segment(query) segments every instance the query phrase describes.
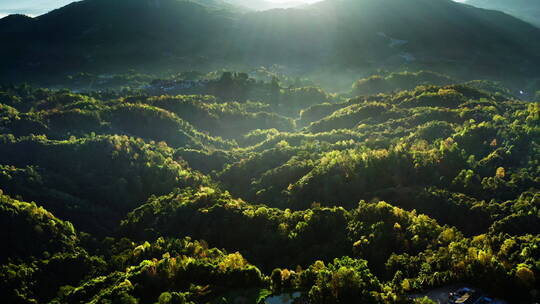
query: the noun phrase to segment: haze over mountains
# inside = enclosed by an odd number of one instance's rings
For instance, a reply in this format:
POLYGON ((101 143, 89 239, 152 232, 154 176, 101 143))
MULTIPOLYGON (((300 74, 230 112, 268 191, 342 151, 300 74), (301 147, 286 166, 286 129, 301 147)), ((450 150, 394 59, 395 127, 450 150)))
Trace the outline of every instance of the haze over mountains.
MULTIPOLYGON (((30 0, 4 0, 0 5, 0 18, 12 14, 22 14, 34 16, 38 16, 76 1, 72 0, 41 0, 38 2, 30 0)), ((229 4, 241 9, 252 10, 265 10, 277 8, 287 8, 301 6, 310 3, 317 2, 318 0, 277 0, 272 1, 262 0, 197 0, 202 3, 219 3, 223 5, 229 4)))
POLYGON ((520 18, 537 26, 540 27, 540 1, 534 0, 467 0, 466 3, 477 7, 489 9, 502 11, 514 16, 520 18))
POLYGON ((68 4, 74 0, 42 0, 38 1, 28 0, 5 0, 0 3, 0 18, 12 14, 22 14, 36 16, 46 13, 51 10, 68 4))
POLYGON ((288 8, 299 7, 307 4, 305 2, 317 2, 317 0, 306 1, 298 0, 271 1, 259 0, 224 0, 227 2, 234 5, 260 11, 265 10, 279 8, 288 8))
POLYGON ((106 71, 111 68, 170 67, 194 68, 230 65, 288 64, 304 69, 338 66, 352 68, 372 68, 407 65, 454 70, 467 74, 472 70, 480 74, 532 72, 540 54, 540 30, 523 21, 499 12, 484 10, 447 0, 328 0, 294 9, 281 9, 247 13, 227 3, 217 0, 180 1, 176 0, 86 0, 76 2, 36 18, 10 16, 0 20, 0 39, 11 42, 0 50, 0 62, 8 68, 1 71, 12 79, 16 76, 67 73, 75 69, 106 71))

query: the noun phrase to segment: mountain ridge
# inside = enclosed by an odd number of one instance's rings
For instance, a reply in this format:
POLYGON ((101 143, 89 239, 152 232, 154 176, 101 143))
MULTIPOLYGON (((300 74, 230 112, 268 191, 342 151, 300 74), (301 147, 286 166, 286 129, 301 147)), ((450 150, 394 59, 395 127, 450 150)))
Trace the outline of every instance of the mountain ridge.
POLYGON ((540 2, 532 0, 514 0, 510 1, 504 0, 467 0, 465 3, 481 8, 496 10, 502 11, 511 15, 517 17, 530 23, 540 28, 540 2))
POLYGON ((424 66, 434 64, 475 69, 487 72, 528 72, 540 59, 540 30, 523 21, 499 12, 481 9, 447 0, 428 1, 424 0, 397 1, 393 0, 372 1, 326 0, 300 8, 282 9, 252 12, 233 9, 228 5, 220 6, 222 2, 192 1, 165 0, 157 2, 146 0, 124 0, 118 1, 87 0, 74 3, 33 19, 14 22, 9 26, 2 25, 14 17, 0 19, 0 38, 12 41, 1 53, 9 73, 47 71, 46 75, 82 68, 87 69, 100 68, 104 70, 111 66, 127 68, 146 66, 200 67, 226 63, 236 65, 295 64, 304 68, 336 66, 356 68, 414 65, 424 66), (42 51, 35 52, 38 45, 42 51), (139 21, 134 25, 129 20, 139 21))

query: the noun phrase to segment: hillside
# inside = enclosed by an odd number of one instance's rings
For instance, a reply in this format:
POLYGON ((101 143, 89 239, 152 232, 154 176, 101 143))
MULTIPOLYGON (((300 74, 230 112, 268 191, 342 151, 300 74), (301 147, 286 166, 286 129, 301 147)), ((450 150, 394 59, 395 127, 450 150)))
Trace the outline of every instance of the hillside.
POLYGON ((3 39, 7 39, 11 42, 6 48, 2 48, 2 55, 10 59, 4 63, 12 75, 18 74, 9 69, 27 68, 31 70, 46 71, 56 70, 67 71, 83 66, 96 65, 101 67, 107 64, 110 68, 131 66, 139 62, 149 63, 158 61, 163 56, 171 57, 184 55, 195 50, 208 51, 216 46, 205 44, 202 50, 200 37, 207 37, 209 42, 217 43, 221 42, 218 38, 221 32, 227 30, 227 12, 211 12, 205 7, 193 2, 168 0, 159 2, 140 0, 122 0, 116 1, 89 0, 74 3, 31 20, 33 26, 25 31, 15 27, 0 27, 3 39), (130 19, 138 21, 134 25, 130 19), (39 46, 39 52, 34 51, 39 46))
POLYGON ((466 3, 477 7, 494 10, 498 10, 514 16, 524 20, 540 28, 540 2, 533 0, 467 0, 466 3))
POLYGON ((225 65, 234 66, 251 66, 279 64, 291 65, 306 73, 315 68, 347 67, 353 69, 372 69, 406 65, 441 70, 447 70, 465 75, 488 75, 492 78, 509 77, 518 73, 535 74, 540 50, 540 30, 522 21, 504 14, 480 9, 446 0, 391 0, 375 1, 329 0, 295 9, 279 9, 259 12, 243 13, 220 1, 134 0, 105 1, 101 0, 86 0, 77 2, 33 19, 11 17, 0 20, 0 39, 11 42, 0 51, 4 67, 2 74, 5 80, 27 79, 30 73, 34 79, 41 75, 54 76, 81 70, 107 72, 116 69, 138 68, 157 71, 172 67, 195 68, 208 68, 225 65))
MULTIPOLYGON (((81 0, 36 17, 15 14, 0 19, 0 240, 0 303, 21 304, 540 304, 540 29, 509 10, 519 5, 535 13, 526 1, 496 11, 452 0, 228 0, 81 0)), ((1 0, 12 6, 29 4, 26 14, 53 1, 1 0)))
POLYGON ((213 95, 156 95, 135 91, 77 93, 20 86, 0 86, 0 223, 8 249, 1 254, 0 293, 9 303, 230 303, 236 301, 263 304, 268 296, 292 292, 308 303, 433 303, 428 300, 412 300, 409 295, 442 286, 467 283, 493 296, 511 299, 513 304, 538 301, 540 217, 538 213, 540 111, 537 103, 515 100, 505 89, 484 80, 455 85, 449 76, 425 71, 416 73, 397 73, 358 80, 348 95, 327 94, 323 100, 313 99, 313 88, 286 88, 273 83, 259 83, 241 73, 224 73, 215 84, 227 96, 248 96, 258 91, 263 101, 229 102, 213 95), (379 82, 384 93, 364 96, 368 82, 379 82), (263 88, 280 93, 264 95, 263 88))

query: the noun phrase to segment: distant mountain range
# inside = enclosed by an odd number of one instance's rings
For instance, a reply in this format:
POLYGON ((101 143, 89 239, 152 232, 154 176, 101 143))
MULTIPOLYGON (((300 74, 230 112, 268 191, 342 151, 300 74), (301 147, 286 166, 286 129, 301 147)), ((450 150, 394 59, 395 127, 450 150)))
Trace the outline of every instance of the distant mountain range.
POLYGON ((51 9, 66 5, 75 0, 41 0, 37 1, 33 0, 2 0, 0 3, 0 16, 5 16, 11 14, 26 14, 36 16, 43 14, 51 10, 51 9))
POLYGON ((304 1, 293 0, 278 2, 274 2, 262 0, 222 0, 233 5, 246 8, 253 10, 259 11, 280 8, 287 8, 300 7, 305 5, 304 1))
POLYGON ((208 66, 239 65, 286 64, 312 69, 327 67, 369 68, 410 65, 472 70, 492 75, 505 74, 510 71, 518 73, 535 73, 540 53, 540 29, 518 19, 499 12, 480 9, 448 0, 328 0, 297 8, 249 12, 220 0, 183 1, 179 0, 83 0, 35 18, 13 15, 0 19, 0 39, 8 42, 0 50, 1 78, 8 79, 27 78, 28 74, 48 76, 84 70, 105 71, 121 68, 198 68, 208 66))
POLYGON ((540 0, 467 0, 467 4, 473 5, 477 7, 496 10, 502 11, 509 14, 522 19, 530 23, 540 27, 540 0))

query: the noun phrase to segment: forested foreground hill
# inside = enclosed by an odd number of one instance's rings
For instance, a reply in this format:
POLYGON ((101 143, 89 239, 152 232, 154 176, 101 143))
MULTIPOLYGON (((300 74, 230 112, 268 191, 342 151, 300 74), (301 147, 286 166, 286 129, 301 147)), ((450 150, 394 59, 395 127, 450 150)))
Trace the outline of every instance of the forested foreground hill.
POLYGON ((540 108, 538 103, 516 100, 507 91, 485 81, 451 85, 449 77, 422 72, 364 79, 356 82, 350 95, 338 95, 307 88, 289 88, 253 82, 247 87, 239 84, 241 73, 219 87, 223 95, 159 95, 138 91, 78 93, 21 86, 0 86, 0 228, 3 244, 0 259, 0 293, 4 303, 263 303, 268 295, 300 291, 300 303, 430 303, 426 300, 411 300, 408 295, 448 284, 469 284, 514 303, 538 302, 540 283, 540 108), (370 95, 368 83, 379 83, 381 94, 370 95), (247 96, 259 96, 261 102, 246 101, 247 96))

